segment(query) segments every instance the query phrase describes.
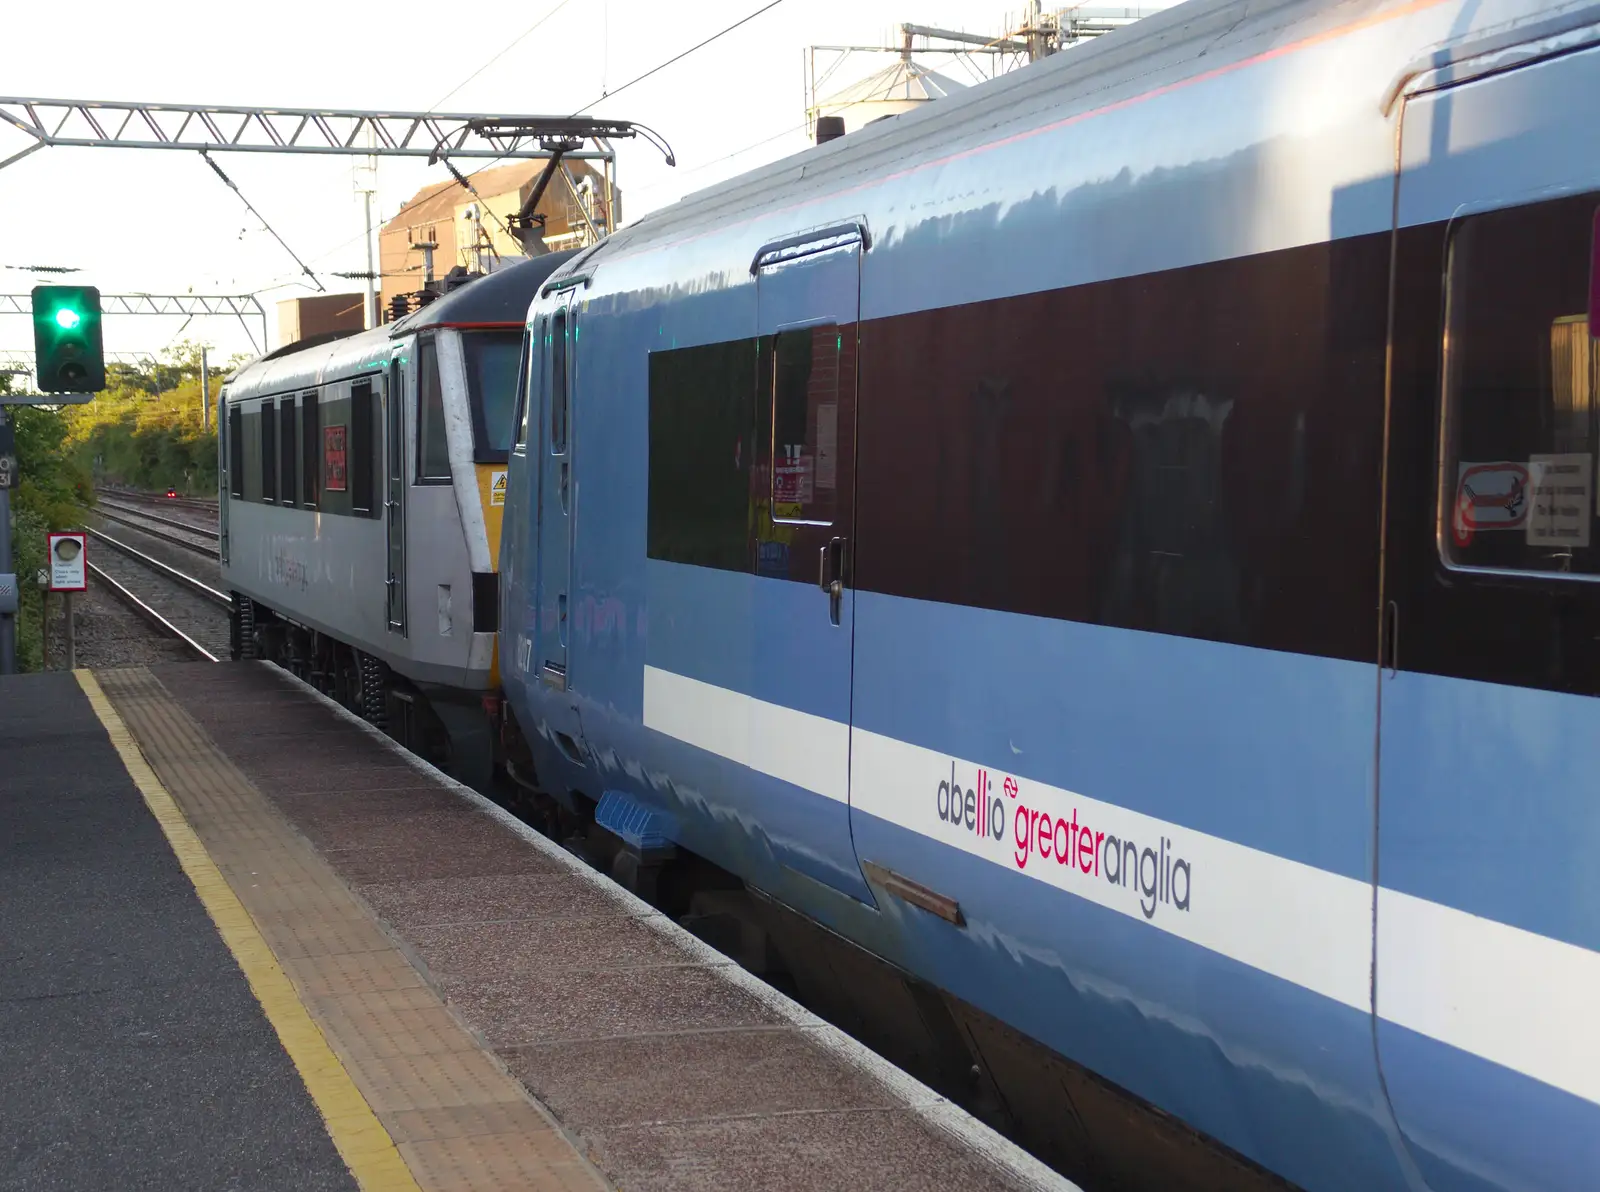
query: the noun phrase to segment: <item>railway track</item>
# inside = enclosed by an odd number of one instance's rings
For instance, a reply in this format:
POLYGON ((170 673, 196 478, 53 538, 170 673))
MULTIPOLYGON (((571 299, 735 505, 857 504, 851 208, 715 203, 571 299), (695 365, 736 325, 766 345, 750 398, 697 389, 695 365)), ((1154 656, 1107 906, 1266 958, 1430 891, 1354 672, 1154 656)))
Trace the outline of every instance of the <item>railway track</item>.
POLYGON ((126 525, 142 533, 212 558, 217 557, 219 534, 216 529, 162 517, 135 508, 109 503, 102 499, 95 511, 106 520, 126 525))
POLYGON ((135 503, 161 506, 174 509, 186 509, 215 514, 218 509, 218 500, 214 498, 197 498, 181 497, 171 498, 164 495, 116 488, 101 488, 96 491, 104 496, 135 503))
MULTIPOLYGON (((103 495, 98 502, 99 508, 104 509, 108 508, 127 515, 136 516, 147 520, 154 524, 172 527, 208 536, 214 539, 219 536, 214 521, 210 524, 184 518, 166 517, 136 505, 107 500, 103 495)), ((214 520, 215 511, 210 513, 214 520)))
POLYGON ((228 654, 230 597, 199 579, 100 530, 87 527, 87 533, 103 548, 100 561, 88 565, 98 584, 117 598, 164 636, 179 640, 198 656, 214 662, 228 654))
POLYGON ((209 661, 219 661, 219 656, 191 636, 95 563, 87 563, 88 569, 101 589, 108 592, 152 626, 163 636, 179 641, 199 658, 209 661))

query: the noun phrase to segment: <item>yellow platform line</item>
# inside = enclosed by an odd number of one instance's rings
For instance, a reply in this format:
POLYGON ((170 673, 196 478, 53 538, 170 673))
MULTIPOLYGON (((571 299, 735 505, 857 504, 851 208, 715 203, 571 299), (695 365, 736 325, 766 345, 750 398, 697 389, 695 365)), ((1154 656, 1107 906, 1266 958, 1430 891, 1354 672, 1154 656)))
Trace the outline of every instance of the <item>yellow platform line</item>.
POLYGON ((214 924, 238 963, 262 1009, 303 1080, 338 1151, 363 1192, 420 1192, 419 1186, 391 1138, 316 1025, 264 938, 173 799, 139 749, 135 740, 90 670, 73 672, 129 774, 161 828, 214 924))

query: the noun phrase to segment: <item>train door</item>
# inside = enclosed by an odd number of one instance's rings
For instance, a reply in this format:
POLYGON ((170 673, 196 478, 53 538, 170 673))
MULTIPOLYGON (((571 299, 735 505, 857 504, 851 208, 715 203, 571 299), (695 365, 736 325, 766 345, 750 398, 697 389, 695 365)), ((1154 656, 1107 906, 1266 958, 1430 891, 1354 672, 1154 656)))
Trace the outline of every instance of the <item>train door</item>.
POLYGON ((534 548, 538 526, 536 493, 541 445, 541 390, 544 326, 548 325, 548 316, 527 325, 519 374, 516 430, 508 462, 507 489, 503 514, 500 555, 500 674, 508 691, 523 696, 530 668, 536 627, 530 619, 536 566, 534 548))
POLYGON ((535 634, 536 670, 542 682, 556 691, 566 692, 569 683, 568 664, 572 523, 574 498, 571 433, 573 365, 577 312, 567 291, 549 317, 539 449, 539 485, 535 596, 537 611, 535 634))
POLYGON ((230 415, 231 407, 226 386, 218 394, 216 406, 216 420, 218 444, 219 556, 220 562, 225 566, 229 564, 230 558, 229 523, 229 505, 236 481, 232 464, 233 449, 232 442, 234 432, 230 415))
POLYGON ((391 363, 386 387, 385 418, 385 487, 384 506, 387 540, 387 560, 386 597, 388 630, 402 636, 406 635, 405 544, 406 439, 405 434, 405 413, 408 390, 404 382, 404 357, 396 357, 391 363))
POLYGON ((805 757, 806 784, 820 799, 808 848, 822 850, 825 864, 807 866, 809 872, 859 899, 871 902, 849 837, 849 764, 854 612, 850 551, 854 514, 857 353, 862 232, 855 225, 773 244, 757 256, 758 384, 755 486, 757 587, 751 604, 755 693, 759 699, 802 714, 772 722, 797 739, 772 742, 793 757, 805 757))
POLYGON ((1383 580, 1384 644, 1380 676, 1376 1038, 1387 1091, 1409 1153, 1433 1190, 1593 1187, 1600 1157, 1600 893, 1600 796, 1600 537, 1596 453, 1600 446, 1600 327, 1591 279, 1599 281, 1600 175, 1600 49, 1588 48, 1472 79, 1471 60, 1420 79, 1403 106, 1397 205, 1383 580))

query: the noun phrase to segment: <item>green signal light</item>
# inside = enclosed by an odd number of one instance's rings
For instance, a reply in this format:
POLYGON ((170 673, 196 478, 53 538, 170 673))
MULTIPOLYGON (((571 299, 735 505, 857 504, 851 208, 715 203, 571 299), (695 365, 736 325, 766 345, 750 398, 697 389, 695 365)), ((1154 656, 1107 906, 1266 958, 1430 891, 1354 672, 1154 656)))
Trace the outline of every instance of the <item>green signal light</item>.
POLYGON ((55 321, 60 328, 70 330, 78 327, 82 320, 79 312, 71 308, 64 307, 55 311, 55 321))

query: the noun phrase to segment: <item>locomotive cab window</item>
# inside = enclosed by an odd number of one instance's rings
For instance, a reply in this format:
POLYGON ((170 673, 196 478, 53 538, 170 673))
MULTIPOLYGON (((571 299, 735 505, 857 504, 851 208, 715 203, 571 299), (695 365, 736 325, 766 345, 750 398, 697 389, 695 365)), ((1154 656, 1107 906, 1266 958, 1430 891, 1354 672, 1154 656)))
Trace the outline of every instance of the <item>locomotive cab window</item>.
POLYGON ((515 444, 516 448, 525 448, 528 438, 529 423, 538 407, 537 396, 537 382, 540 375, 541 346, 539 325, 530 325, 526 332, 518 382, 519 399, 515 444))
POLYGON ((829 525, 835 520, 837 491, 837 449, 840 331, 834 324, 783 331, 776 336, 770 352, 770 497, 773 522, 829 525))
POLYGON ((524 337, 520 331, 462 331, 461 337, 468 393, 474 427, 474 460, 480 463, 504 463, 508 457, 512 438, 524 337))
POLYGON ((451 475, 447 442, 444 403, 436 342, 430 337, 420 341, 418 348, 418 420, 417 479, 422 482, 448 481, 451 475))
POLYGON ((1597 513, 1595 454, 1600 441, 1595 402, 1600 385, 1600 346, 1595 343, 1589 290, 1596 246, 1597 201, 1592 195, 1484 213, 1462 219, 1451 240, 1448 265, 1439 524, 1441 556, 1448 565, 1477 569, 1555 575, 1600 574, 1600 547, 1593 528, 1597 513))

